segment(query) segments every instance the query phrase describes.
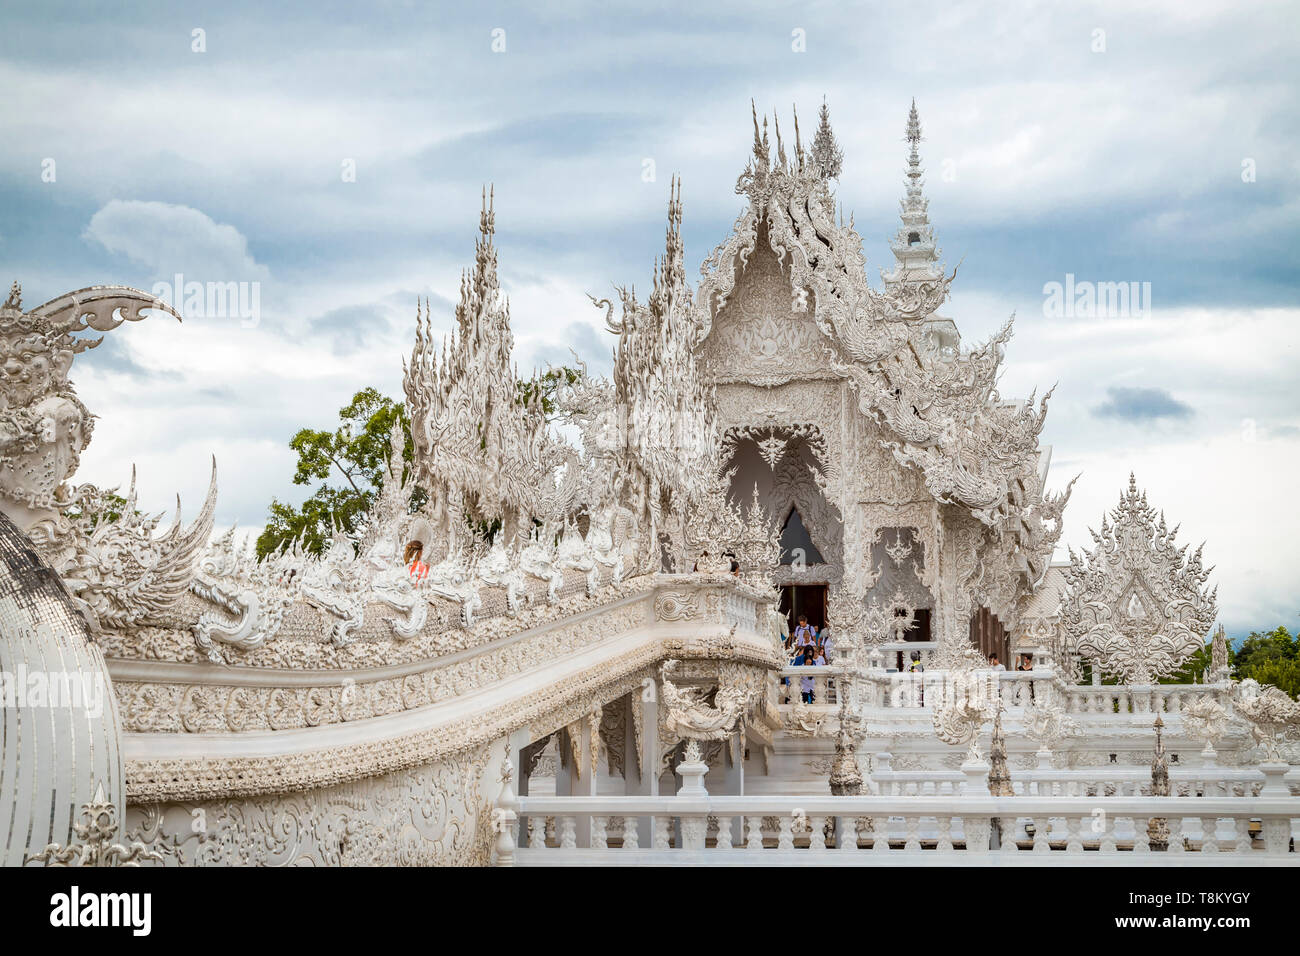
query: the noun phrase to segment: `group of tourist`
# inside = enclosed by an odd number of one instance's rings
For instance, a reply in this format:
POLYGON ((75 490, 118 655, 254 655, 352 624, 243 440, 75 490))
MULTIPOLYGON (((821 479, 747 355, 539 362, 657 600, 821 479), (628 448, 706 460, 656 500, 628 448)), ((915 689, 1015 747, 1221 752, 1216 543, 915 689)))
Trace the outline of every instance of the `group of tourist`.
MULTIPOLYGON (((809 623, 807 616, 800 614, 798 618, 798 624, 785 641, 786 651, 792 655, 790 662, 790 666, 825 666, 833 651, 833 640, 828 628, 824 627, 820 629, 809 623)), ((811 677, 800 678, 802 700, 805 704, 813 702, 814 682, 811 677)))
MULTIPOLYGON (((1020 654, 1017 660, 1015 668, 1016 671, 1032 671, 1033 667, 1033 660, 1031 654, 1020 654)), ((992 670, 997 671, 1006 671, 1005 666, 1001 663, 997 654, 994 653, 989 656, 989 663, 992 670)))

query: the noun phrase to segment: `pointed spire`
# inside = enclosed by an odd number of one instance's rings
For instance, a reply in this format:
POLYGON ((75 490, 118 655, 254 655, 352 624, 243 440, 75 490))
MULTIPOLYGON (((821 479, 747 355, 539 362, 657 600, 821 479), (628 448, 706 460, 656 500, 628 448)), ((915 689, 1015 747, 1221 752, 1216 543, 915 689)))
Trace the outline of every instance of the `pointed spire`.
POLYGON ((804 167, 804 155, 802 147, 797 115, 797 106, 792 104, 795 138, 795 147, 796 163, 798 171, 802 172, 804 167))
POLYGON ((18 281, 14 279, 8 297, 3 307, 12 309, 21 310, 22 296, 21 287, 18 281))
POLYGON ((788 162, 779 128, 779 115, 774 111, 773 117, 775 134, 777 145, 777 157, 778 165, 783 169, 788 168, 788 162))
POLYGON ((682 211, 680 174, 675 174, 671 180, 664 257, 655 264, 654 285, 650 299, 651 307, 661 315, 671 308, 672 298, 687 287, 684 264, 684 244, 681 237, 682 211))
POLYGON ((830 123, 828 106, 824 97, 819 116, 819 124, 812 146, 811 156, 818 173, 823 180, 838 179, 842 170, 843 152, 836 141, 830 123))
POLYGON ((770 168, 770 158, 769 145, 766 131, 767 123, 766 116, 763 121, 763 128, 761 134, 757 117, 756 106, 751 98, 751 106, 754 128, 754 142, 753 149, 756 171, 761 170, 765 172, 770 168))
POLYGON ((933 229, 928 218, 928 202, 923 193, 923 173, 920 161, 919 144, 923 138, 916 102, 913 97, 904 136, 909 148, 905 196, 900 203, 900 216, 902 224, 891 244, 896 260, 895 268, 888 273, 881 271, 887 291, 895 292, 905 285, 934 281, 944 274, 938 264, 940 251, 937 247, 933 229))

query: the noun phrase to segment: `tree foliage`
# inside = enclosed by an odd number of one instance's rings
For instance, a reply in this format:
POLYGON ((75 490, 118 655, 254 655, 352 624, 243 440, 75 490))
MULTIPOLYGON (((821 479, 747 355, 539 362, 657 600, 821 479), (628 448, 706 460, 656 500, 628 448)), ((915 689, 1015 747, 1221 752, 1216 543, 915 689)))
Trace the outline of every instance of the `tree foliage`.
POLYGON ((1269 632, 1252 632, 1230 656, 1238 679, 1252 678, 1262 684, 1274 684, 1293 697, 1300 696, 1300 635, 1293 635, 1282 625, 1269 632))
MULTIPOLYGON (((340 425, 332 431, 303 428, 296 433, 288 444, 299 455, 293 482, 301 486, 321 482, 312 495, 297 507, 273 498, 267 524, 256 544, 259 558, 281 549, 299 538, 305 551, 320 554, 337 527, 349 533, 357 531, 362 518, 384 485, 390 448, 390 433, 395 422, 400 421, 405 435, 404 460, 409 463, 412 459, 410 424, 404 405, 383 395, 375 388, 365 388, 355 394, 350 403, 339 411, 340 425)), ((412 505, 418 506, 420 498, 418 490, 412 505)))
MULTIPOLYGON (((332 431, 303 428, 295 434, 288 445, 299 455, 293 482, 299 486, 321 482, 300 507, 273 499, 270 505, 268 521, 256 544, 259 560, 299 539, 305 552, 321 554, 337 527, 354 534, 382 488, 387 475, 391 428, 400 420, 405 438, 403 456, 408 465, 403 477, 408 475, 413 456, 410 419, 403 403, 397 402, 370 386, 357 392, 348 405, 339 410, 340 425, 332 431)), ((556 396, 561 386, 576 384, 580 373, 568 367, 551 368, 534 380, 518 381, 516 398, 521 404, 538 398, 549 421, 557 415, 556 396)), ((427 498, 426 491, 417 487, 412 497, 411 508, 418 509, 427 498)), ((489 539, 495 528, 487 522, 477 531, 489 539)))

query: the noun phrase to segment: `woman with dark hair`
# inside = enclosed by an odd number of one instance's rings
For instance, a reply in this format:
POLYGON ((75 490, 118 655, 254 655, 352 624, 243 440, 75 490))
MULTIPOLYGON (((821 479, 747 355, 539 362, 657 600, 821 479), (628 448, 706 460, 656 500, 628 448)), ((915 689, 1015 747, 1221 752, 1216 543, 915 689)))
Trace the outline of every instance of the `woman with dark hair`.
POLYGON ((423 543, 419 540, 412 540, 405 546, 403 558, 404 564, 408 567, 411 577, 418 583, 426 577, 429 571, 428 564, 422 561, 423 543))

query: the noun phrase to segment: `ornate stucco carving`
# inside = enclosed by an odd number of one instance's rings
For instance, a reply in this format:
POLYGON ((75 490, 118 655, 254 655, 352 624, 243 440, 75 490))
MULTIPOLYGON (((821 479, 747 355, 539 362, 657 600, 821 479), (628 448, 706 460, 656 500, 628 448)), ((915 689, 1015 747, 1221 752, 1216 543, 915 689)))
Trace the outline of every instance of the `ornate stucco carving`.
POLYGON ((1071 550, 1062 613, 1064 627, 1077 653, 1096 662, 1103 672, 1132 684, 1147 684, 1176 671, 1185 659, 1200 648, 1216 614, 1216 592, 1203 587, 1211 570, 1202 566, 1200 548, 1188 556, 1186 547, 1175 544, 1177 528, 1170 530, 1139 490, 1131 474, 1127 490, 1099 532, 1092 532, 1095 549, 1078 556, 1071 550))
POLYGON ((22 309, 20 286, 15 282, 0 312, 0 350, 7 359, 0 375, 0 509, 10 516, 62 578, 93 636, 157 622, 183 597, 193 576, 195 562, 211 531, 216 494, 215 460, 209 493, 195 523, 182 528, 179 500, 174 524, 160 536, 154 533, 161 517, 137 513, 134 470, 125 502, 113 502, 107 491, 90 484, 68 485, 93 432, 93 416, 77 397, 68 377, 75 356, 100 344, 104 339, 77 337, 76 332, 108 332, 128 321, 140 321, 152 309, 180 315, 154 297, 127 287, 97 286, 68 293, 27 312, 22 309))

